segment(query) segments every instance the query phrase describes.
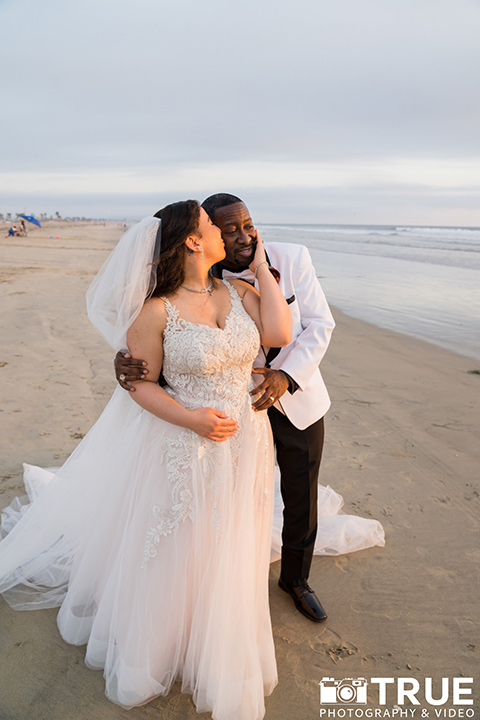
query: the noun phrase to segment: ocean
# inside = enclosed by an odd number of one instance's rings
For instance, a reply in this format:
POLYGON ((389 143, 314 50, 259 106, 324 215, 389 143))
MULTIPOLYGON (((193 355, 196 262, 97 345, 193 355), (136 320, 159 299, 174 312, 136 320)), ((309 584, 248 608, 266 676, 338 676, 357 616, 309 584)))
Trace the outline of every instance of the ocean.
POLYGON ((259 224, 258 228, 265 241, 293 242, 303 244, 309 248, 320 282, 329 302, 349 315, 383 327, 418 337, 480 361, 480 228, 444 227, 259 224))

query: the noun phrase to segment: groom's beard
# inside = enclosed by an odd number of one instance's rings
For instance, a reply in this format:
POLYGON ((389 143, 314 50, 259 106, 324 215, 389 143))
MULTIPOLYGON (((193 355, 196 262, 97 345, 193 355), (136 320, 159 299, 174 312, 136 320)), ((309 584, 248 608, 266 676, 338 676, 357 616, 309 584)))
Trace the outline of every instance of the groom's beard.
MULTIPOLYGON (((214 265, 211 270, 213 276, 222 279, 225 275, 230 276, 234 276, 244 280, 254 286, 255 280, 254 272, 250 270, 249 265, 238 265, 233 269, 226 266, 224 259, 214 265)), ((270 260, 266 252, 266 258, 270 266, 270 260)))
POLYGON ((233 269, 232 267, 228 267, 223 261, 220 262, 223 270, 226 270, 231 273, 236 274, 243 272, 249 269, 249 264, 243 265, 236 265, 233 269))
POLYGON ((241 245, 236 247, 233 252, 234 263, 234 267, 228 267, 228 260, 226 267, 232 272, 240 272, 248 267, 253 260, 257 246, 257 239, 255 238, 247 245, 241 245))

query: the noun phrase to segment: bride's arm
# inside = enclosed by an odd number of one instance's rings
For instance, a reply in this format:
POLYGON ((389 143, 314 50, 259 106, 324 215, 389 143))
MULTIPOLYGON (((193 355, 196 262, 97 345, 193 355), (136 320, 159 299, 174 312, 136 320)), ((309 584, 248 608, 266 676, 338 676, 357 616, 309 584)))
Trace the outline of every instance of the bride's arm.
POLYGON ((235 433, 238 427, 237 423, 222 412, 212 408, 186 409, 157 384, 163 364, 163 335, 166 325, 166 313, 163 301, 158 297, 146 302, 140 314, 128 330, 127 337, 127 344, 133 356, 144 358, 148 363, 149 371, 148 378, 135 382, 136 392, 130 396, 134 401, 147 411, 168 422, 192 430, 201 436, 216 441, 223 441, 235 433))
POLYGON ((290 344, 292 336, 292 318, 289 308, 276 280, 269 269, 262 241, 257 231, 257 248, 250 269, 256 273, 260 292, 244 281, 234 279, 233 283, 242 298, 243 304, 245 309, 255 322, 259 331, 262 345, 273 347, 280 347, 290 344))

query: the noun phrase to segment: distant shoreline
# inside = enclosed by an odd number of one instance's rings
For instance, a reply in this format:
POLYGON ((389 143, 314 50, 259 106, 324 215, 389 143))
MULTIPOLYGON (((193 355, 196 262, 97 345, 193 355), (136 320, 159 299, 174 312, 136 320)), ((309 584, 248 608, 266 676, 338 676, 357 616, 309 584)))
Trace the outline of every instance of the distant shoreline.
MULTIPOLYGON (((315 232, 297 241, 305 244, 310 248, 319 279, 331 305, 353 318, 365 321, 380 328, 393 331, 431 343, 440 348, 450 350, 479 364, 480 360, 480 348, 470 350, 466 347, 465 338, 474 334, 474 328, 460 336, 451 337, 446 333, 446 340, 439 336, 431 337, 421 328, 399 326, 399 321, 406 322, 406 316, 402 316, 401 300, 386 316, 387 310, 375 306, 373 302, 369 304, 358 302, 356 298, 364 298, 364 288, 354 285, 360 281, 354 277, 350 294, 342 298, 337 291, 345 288, 346 284, 342 277, 342 268, 336 266, 344 262, 340 252, 334 259, 338 264, 328 267, 329 275, 325 270, 325 259, 330 257, 331 253, 315 246, 315 232)), ((42 222, 42 228, 27 226, 28 233, 27 238, 23 237, 9 238, 21 244, 28 240, 39 238, 55 239, 75 228, 79 230, 83 228, 108 227, 114 237, 119 238, 125 228, 131 225, 133 221, 93 219, 69 220, 54 218, 42 222)), ((319 229, 323 232, 333 225, 293 224, 266 224, 262 223, 259 227, 265 239, 286 242, 289 232, 280 237, 270 238, 268 230, 287 228, 297 230, 308 228, 319 229)), ((0 226, 0 234, 6 235, 5 229, 11 224, 4 221, 0 226)), ((383 292, 376 299, 377 304, 385 299, 383 292)), ((360 226, 346 225, 339 226, 353 230, 360 226)), ((394 226, 375 226, 378 229, 394 226)), ((392 278, 387 274, 386 283, 392 278)), ((365 256, 358 259, 365 262, 365 256)), ((114 243, 108 247, 113 248, 114 243)), ((373 226, 362 226, 366 228, 373 226)))
POLYGON ((480 229, 407 226, 358 226, 282 225, 261 226, 262 238, 268 242, 293 242, 303 244, 308 247, 321 284, 329 302, 351 316, 374 324, 379 327, 389 329, 426 340, 440 347, 453 350, 463 355, 480 361, 480 229))

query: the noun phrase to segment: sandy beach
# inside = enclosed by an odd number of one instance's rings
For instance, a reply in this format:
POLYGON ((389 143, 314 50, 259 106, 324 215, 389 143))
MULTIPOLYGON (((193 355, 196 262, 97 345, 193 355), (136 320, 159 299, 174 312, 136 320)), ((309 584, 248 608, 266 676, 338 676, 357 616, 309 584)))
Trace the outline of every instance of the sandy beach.
MULTIPOLYGON (((435 698, 441 696, 440 678, 475 677, 472 709, 480 712, 479 546, 480 458, 478 398, 480 393, 480 363, 429 343, 355 320, 334 309, 337 327, 322 369, 333 403, 326 420, 327 439, 320 480, 344 496, 346 512, 379 519, 386 531, 386 546, 335 558, 314 558, 310 581, 330 616, 324 624, 316 626, 296 612, 290 599, 277 586, 279 563, 271 565, 270 600, 280 682, 267 702, 266 720, 306 720, 319 717, 319 682, 324 678, 415 678, 420 684, 418 707, 407 701, 405 709, 427 707, 434 718, 433 707, 424 703, 424 678, 433 677, 435 698)), ((97 418, 115 386, 111 350, 89 323, 85 309, 85 291, 124 228, 115 223, 69 223, 51 221, 23 238, 1 238, 0 287, 2 302, 0 370, 2 393, 0 449, 0 508, 23 491, 21 462, 49 466, 62 464, 97 418)), ((84 648, 65 645, 56 628, 56 611, 15 612, 0 598, 0 720, 102 720, 166 718, 176 720, 198 717, 190 698, 175 687, 169 696, 128 712, 106 701, 102 674, 85 668, 84 648)), ((386 706, 379 705, 377 686, 371 684, 366 708, 393 708, 397 701, 394 682, 388 688, 386 706)), ((451 695, 442 710, 453 706, 451 695)))

